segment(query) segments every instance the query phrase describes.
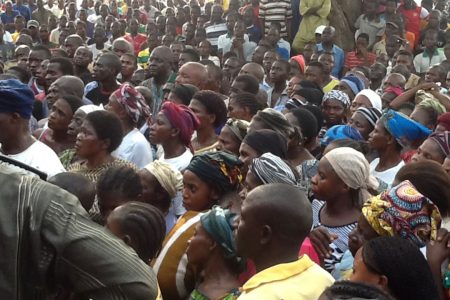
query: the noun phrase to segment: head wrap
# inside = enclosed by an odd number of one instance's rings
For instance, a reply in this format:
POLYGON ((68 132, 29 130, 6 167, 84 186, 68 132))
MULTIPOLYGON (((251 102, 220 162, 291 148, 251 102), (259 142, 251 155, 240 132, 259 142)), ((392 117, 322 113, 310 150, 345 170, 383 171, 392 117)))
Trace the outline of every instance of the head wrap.
POLYGON ((175 94, 178 98, 179 97, 183 104, 188 105, 192 99, 193 95, 200 90, 196 86, 189 84, 174 84, 176 85, 172 88, 171 93, 175 94))
POLYGON ((31 89, 25 84, 16 79, 9 79, 7 80, 0 80, 0 113, 18 113, 22 118, 26 119, 30 119, 32 113, 34 100, 34 95, 31 89))
POLYGON ((416 188, 408 180, 403 182, 378 196, 372 198, 363 205, 362 211, 363 215, 374 230, 381 236, 398 236, 412 241, 419 247, 423 247, 427 241, 436 239, 437 230, 440 226, 441 218, 440 214, 436 206, 426 197, 418 192, 416 188))
POLYGON ((113 94, 117 99, 118 103, 120 103, 124 107, 132 121, 136 124, 142 116, 146 119, 151 115, 149 107, 146 103, 144 98, 134 87, 127 83, 123 83, 113 94))
POLYGON ((232 191, 236 191, 242 181, 242 176, 240 168, 243 164, 236 156, 220 151, 216 152, 212 152, 195 155, 186 169, 194 173, 203 181, 216 188, 218 192, 223 194, 232 191))
POLYGON ((351 76, 346 76, 342 78, 341 77, 341 82, 343 82, 349 86, 349 87, 352 91, 354 95, 357 95, 360 91, 364 89, 364 84, 362 80, 356 76, 350 75, 351 76))
POLYGON ((180 130, 179 136, 184 145, 189 146, 191 145, 191 140, 193 132, 197 129, 199 125, 199 121, 191 109, 184 105, 180 105, 169 101, 163 103, 160 112, 165 115, 173 127, 180 130))
POLYGON ((372 106, 372 107, 376 108, 381 111, 382 109, 382 102, 381 98, 377 93, 370 89, 363 89, 365 90, 361 90, 355 97, 360 96, 360 95, 364 96, 368 99, 372 106))
POLYGON ((347 139, 351 139, 357 141, 363 141, 364 139, 361 134, 358 130, 348 125, 335 125, 328 129, 325 134, 321 140, 321 145, 325 146, 329 145, 332 142, 338 140, 347 139))
POLYGON ((430 108, 434 110, 439 115, 440 115, 446 112, 446 108, 436 99, 426 99, 424 100, 423 100, 416 106, 421 107, 430 108))
POLYGON ((440 125, 444 127, 446 131, 450 131, 450 112, 447 112, 438 117, 438 125, 440 125))
POLYGON ((298 55, 291 57, 291 59, 298 63, 301 71, 303 74, 305 70, 305 61, 303 55, 298 55))
POLYGON ((264 184, 279 183, 283 183, 295 186, 297 185, 297 178, 293 171, 293 169, 284 161, 281 158, 270 153, 266 153, 258 158, 254 158, 250 166, 250 171, 264 184))
POLYGON ((279 133, 283 135, 288 139, 295 133, 295 130, 283 114, 271 108, 267 108, 261 111, 258 111, 254 118, 262 122, 270 129, 279 133))
POLYGON ((395 96, 400 96, 405 91, 400 87, 396 87, 390 86, 384 90, 384 93, 391 93, 397 95, 395 96))
POLYGON ((183 187, 182 179, 183 181, 182 175, 179 171, 174 168, 169 164, 160 160, 156 160, 145 166, 145 169, 149 171, 157 180, 160 184, 164 190, 166 190, 170 197, 173 198, 176 196, 177 191, 181 191, 183 187))
POLYGON ((247 133, 249 122, 245 121, 246 120, 234 119, 228 119, 225 125, 228 129, 229 128, 239 141, 242 142, 247 133))
POLYGON ((324 95, 322 103, 328 100, 336 100, 342 103, 344 107, 344 108, 348 108, 350 105, 350 100, 347 94, 341 91, 337 90, 332 90, 324 95))
POLYGON ((324 157, 329 163, 340 179, 349 187, 360 191, 359 200, 361 201, 365 201, 368 194, 367 190, 370 189, 376 190, 378 188, 379 184, 376 178, 370 175, 370 167, 368 162, 362 153, 351 148, 347 147, 341 147, 332 150, 325 155, 324 157))
POLYGON ((450 131, 446 131, 442 133, 433 133, 429 138, 436 142, 443 153, 446 157, 450 155, 450 131))
POLYGON ((84 112, 85 114, 89 114, 91 112, 99 110, 103 110, 104 109, 99 106, 92 104, 87 104, 89 105, 84 105, 79 108, 79 110, 84 112))
POLYGON ((381 111, 376 108, 372 107, 368 108, 364 107, 361 107, 357 109, 356 112, 361 114, 374 128, 376 123, 379 120, 382 114, 381 111))
POLYGON ((391 109, 387 109, 384 113, 380 119, 386 129, 396 140, 400 145, 404 146, 408 146, 409 142, 424 139, 432 133, 430 129, 415 121, 403 114, 395 111, 391 109))
POLYGON ((272 130, 266 129, 262 129, 247 134, 242 142, 248 145, 255 150, 258 154, 271 153, 282 158, 287 158, 287 139, 282 135, 272 130))

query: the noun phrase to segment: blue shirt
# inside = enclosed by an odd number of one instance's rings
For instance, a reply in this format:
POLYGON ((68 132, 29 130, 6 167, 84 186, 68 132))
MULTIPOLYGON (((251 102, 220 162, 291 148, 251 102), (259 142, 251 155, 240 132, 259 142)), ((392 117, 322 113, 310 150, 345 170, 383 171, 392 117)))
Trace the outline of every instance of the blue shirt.
POLYGON ((13 6, 13 10, 15 10, 19 11, 19 12, 28 22, 31 18, 31 13, 30 8, 26 5, 21 5, 19 6, 15 4, 13 6))
POLYGON ((0 14, 0 18, 2 23, 5 24, 14 24, 14 18, 20 14, 19 11, 15 10, 12 10, 12 15, 7 15, 6 12, 0 14))
MULTIPOLYGON (((345 58, 344 51, 339 47, 335 45, 333 45, 332 51, 334 58, 334 66, 332 70, 331 75, 337 78, 341 78, 340 73, 342 70, 344 66, 345 58)), ((323 45, 321 44, 317 44, 317 51, 320 52, 324 51, 323 45)))

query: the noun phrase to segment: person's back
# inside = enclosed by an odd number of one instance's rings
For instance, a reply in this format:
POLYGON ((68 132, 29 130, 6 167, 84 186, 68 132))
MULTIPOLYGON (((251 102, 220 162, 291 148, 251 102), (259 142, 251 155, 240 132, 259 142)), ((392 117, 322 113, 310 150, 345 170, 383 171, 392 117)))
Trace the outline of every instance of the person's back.
POLYGON ((117 299, 155 299, 157 295, 157 284, 155 275, 148 266, 141 262, 134 252, 99 226, 92 223, 76 198, 63 190, 31 176, 25 176, 4 165, 0 165, 0 175, 1 203, 3 207, 8 207, 0 221, 2 244, 2 255, 0 259, 0 271, 2 279, 0 283, 0 299, 45 299, 56 295, 56 288, 63 288, 84 298, 109 299, 113 296, 117 299))

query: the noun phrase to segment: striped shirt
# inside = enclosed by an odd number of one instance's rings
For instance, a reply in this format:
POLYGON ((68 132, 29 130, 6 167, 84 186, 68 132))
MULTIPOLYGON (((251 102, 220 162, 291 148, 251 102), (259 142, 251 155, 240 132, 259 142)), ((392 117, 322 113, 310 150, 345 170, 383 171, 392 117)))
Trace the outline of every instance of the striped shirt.
POLYGON ((220 24, 216 24, 210 25, 205 28, 206 33, 206 37, 213 47, 217 47, 218 43, 218 37, 222 35, 227 33, 228 32, 227 28, 226 23, 222 23, 220 24))
POLYGON ((2 164, 0 170, 1 206, 9 209, 4 210, 0 219, 1 237, 0 278, 0 299, 54 299, 57 289, 66 288, 85 299, 156 299, 158 292, 158 286, 155 274, 136 254, 133 250, 111 234, 104 228, 90 221, 77 198, 57 187, 32 176, 26 176, 7 166, 2 164))
POLYGON ((268 34, 269 29, 271 22, 277 22, 281 25, 281 29, 280 36, 283 38, 287 38, 287 29, 286 25, 288 21, 292 18, 292 13, 291 2, 286 0, 277 1, 267 0, 261 0, 260 3, 259 13, 259 17, 263 20, 263 26, 265 34, 268 34))
POLYGON ((361 59, 357 56, 355 51, 353 51, 346 54, 348 55, 346 56, 344 65, 347 70, 350 70, 358 66, 365 66, 370 67, 376 60, 376 54, 368 52, 368 60, 367 65, 363 59, 361 59))
POLYGON ((325 202, 317 200, 313 200, 312 204, 313 216, 313 229, 318 227, 322 227, 326 229, 330 234, 334 234, 339 237, 330 244, 332 251, 331 257, 327 259, 326 257, 324 260, 324 268, 329 272, 333 271, 336 263, 340 262, 341 259, 344 253, 348 248, 348 236, 352 230, 357 226, 357 222, 351 223, 343 226, 331 227, 321 224, 320 213, 322 209, 325 204, 325 202))

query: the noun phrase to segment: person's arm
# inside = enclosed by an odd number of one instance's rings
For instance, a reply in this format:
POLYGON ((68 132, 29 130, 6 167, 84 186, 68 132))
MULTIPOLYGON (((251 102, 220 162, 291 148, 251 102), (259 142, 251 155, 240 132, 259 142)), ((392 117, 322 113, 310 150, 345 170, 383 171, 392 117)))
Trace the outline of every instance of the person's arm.
POLYGON ((429 92, 445 107, 446 111, 450 111, 450 97, 440 92, 440 87, 436 86, 438 87, 435 89, 430 90, 429 92))
POLYGON ((427 245, 426 249, 426 253, 427 261, 430 267, 433 276, 437 285, 439 294, 441 300, 446 300, 447 298, 444 291, 443 280, 441 272, 441 266, 445 260, 450 257, 450 233, 446 230, 441 228, 438 232, 437 236, 435 241, 430 241, 427 245))
POLYGON ((394 109, 398 109, 401 105, 410 101, 410 99, 414 98, 415 94, 420 90, 428 90, 426 91, 438 86, 434 83, 422 83, 406 91, 402 94, 398 96, 390 103, 390 107, 394 109))

